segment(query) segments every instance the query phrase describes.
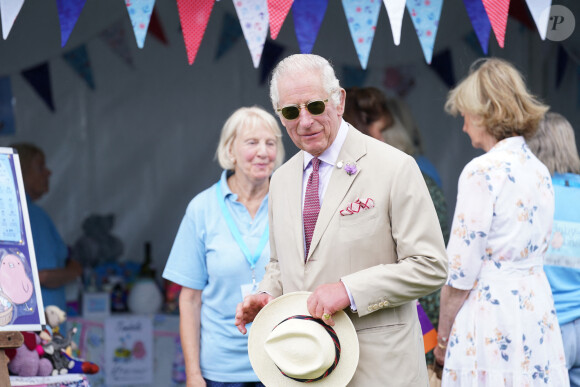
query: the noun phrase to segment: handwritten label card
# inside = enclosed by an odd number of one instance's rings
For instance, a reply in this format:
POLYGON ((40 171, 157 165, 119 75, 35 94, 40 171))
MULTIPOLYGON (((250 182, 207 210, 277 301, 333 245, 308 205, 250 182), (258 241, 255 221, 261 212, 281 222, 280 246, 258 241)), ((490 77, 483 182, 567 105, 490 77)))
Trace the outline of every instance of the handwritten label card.
POLYGON ((105 320, 105 362, 106 382, 108 386, 147 385, 153 383, 153 325, 151 316, 128 316, 110 317, 105 320))

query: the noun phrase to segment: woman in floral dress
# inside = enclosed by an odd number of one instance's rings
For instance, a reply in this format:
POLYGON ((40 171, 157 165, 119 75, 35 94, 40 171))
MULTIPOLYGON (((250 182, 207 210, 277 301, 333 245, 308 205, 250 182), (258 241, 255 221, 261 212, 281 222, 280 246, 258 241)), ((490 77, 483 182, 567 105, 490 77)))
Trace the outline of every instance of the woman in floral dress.
POLYGON ((486 153, 468 163, 459 177, 457 203, 447 252, 449 259, 449 278, 442 290, 436 359, 443 367, 442 386, 515 386, 569 386, 561 336, 549 284, 543 270, 543 256, 548 246, 554 211, 554 195, 549 171, 530 151, 524 140, 534 134, 538 124, 548 108, 529 93, 519 72, 508 62, 493 58, 475 62, 469 75, 449 94, 445 109, 452 114, 460 113, 464 118, 463 131, 469 135, 473 147, 483 149, 486 153))

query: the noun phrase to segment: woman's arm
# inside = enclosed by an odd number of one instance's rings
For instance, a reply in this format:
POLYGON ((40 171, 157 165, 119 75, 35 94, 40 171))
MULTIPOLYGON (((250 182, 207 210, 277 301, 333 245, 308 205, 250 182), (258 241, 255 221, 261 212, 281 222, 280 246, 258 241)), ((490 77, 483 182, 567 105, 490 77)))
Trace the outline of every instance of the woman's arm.
POLYGON ((453 323, 457 314, 471 290, 463 290, 454 288, 448 285, 444 285, 441 291, 440 302, 440 309, 438 331, 437 345, 434 350, 434 354, 437 362, 443 366, 444 363, 447 344, 453 323))
POLYGON ((206 385, 201 373, 200 366, 200 328, 201 306, 201 290, 194 289, 183 287, 179 297, 180 323, 180 334, 182 347, 186 369, 186 387, 205 387, 206 385))
POLYGON ((39 271, 39 281, 41 285, 47 288, 57 288, 65 285, 68 283, 73 281, 82 274, 82 267, 79 262, 72 259, 68 259, 66 266, 62 268, 48 269, 39 271))

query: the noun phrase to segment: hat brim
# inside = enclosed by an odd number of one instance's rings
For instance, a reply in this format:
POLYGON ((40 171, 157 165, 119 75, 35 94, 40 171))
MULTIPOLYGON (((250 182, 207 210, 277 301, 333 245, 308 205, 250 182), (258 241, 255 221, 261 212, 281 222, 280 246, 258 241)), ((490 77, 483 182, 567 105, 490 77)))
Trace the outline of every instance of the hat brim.
MULTIPOLYGON (((249 358, 252 366, 259 379, 265 386, 280 387, 304 386, 304 383, 293 380, 282 374, 265 350, 265 342, 268 336, 277 324, 288 317, 295 315, 310 315, 307 308, 307 300, 311 292, 302 291, 285 294, 273 300, 264 307, 256 316, 249 331, 248 346, 249 358)), ((329 376, 314 382, 308 383, 308 385, 321 386, 346 386, 352 378, 357 367, 359 358, 359 344, 355 328, 350 319, 344 311, 339 311, 332 316, 335 323, 333 327, 339 339, 341 347, 341 355, 337 366, 329 376)))

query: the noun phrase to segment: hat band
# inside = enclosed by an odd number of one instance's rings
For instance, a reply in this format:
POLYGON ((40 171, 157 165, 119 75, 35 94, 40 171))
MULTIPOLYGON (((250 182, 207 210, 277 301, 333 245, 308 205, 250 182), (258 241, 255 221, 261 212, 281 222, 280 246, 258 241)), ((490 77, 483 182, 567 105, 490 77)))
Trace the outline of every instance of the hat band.
POLYGON ((278 366, 276 366, 283 375, 293 380, 304 383, 308 383, 317 381, 323 379, 331 374, 338 364, 340 358, 341 350, 340 342, 336 333, 332 327, 326 324, 320 319, 316 319, 309 315, 295 315, 289 317, 282 321, 278 324, 271 330, 273 330, 280 325, 286 321, 290 320, 295 319, 307 320, 316 322, 324 328, 331 338, 335 346, 335 359, 330 367, 320 376, 314 379, 304 379, 296 378, 289 376, 282 371, 278 366))

